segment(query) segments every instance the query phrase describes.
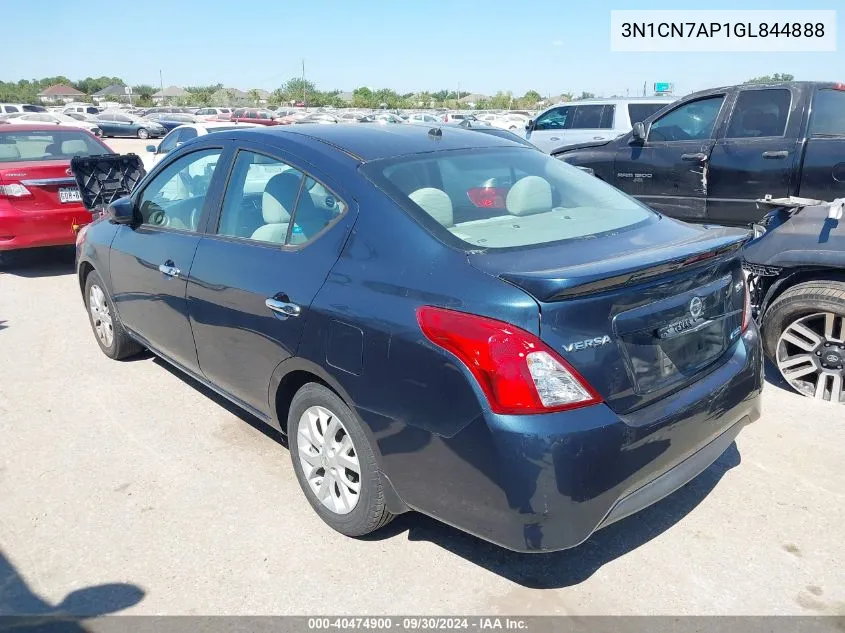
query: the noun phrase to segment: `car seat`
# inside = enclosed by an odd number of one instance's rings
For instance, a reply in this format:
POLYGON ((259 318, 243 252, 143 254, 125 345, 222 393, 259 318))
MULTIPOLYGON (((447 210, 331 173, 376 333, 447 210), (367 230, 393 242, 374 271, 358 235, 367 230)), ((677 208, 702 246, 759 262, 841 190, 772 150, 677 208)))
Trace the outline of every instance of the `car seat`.
POLYGON ((281 244, 285 242, 292 211, 295 204, 300 187, 301 179, 296 173, 284 172, 274 176, 267 181, 262 197, 262 216, 265 224, 254 231, 250 238, 257 240, 281 244))
POLYGON ((454 225, 453 205, 448 195, 442 190, 430 187, 425 187, 412 192, 408 197, 419 206, 428 214, 444 227, 448 228, 454 225))
POLYGON ((506 209, 510 214, 518 216, 530 215, 550 211, 552 207, 552 194, 551 185, 544 179, 538 176, 525 176, 519 180, 511 187, 506 199, 506 209))

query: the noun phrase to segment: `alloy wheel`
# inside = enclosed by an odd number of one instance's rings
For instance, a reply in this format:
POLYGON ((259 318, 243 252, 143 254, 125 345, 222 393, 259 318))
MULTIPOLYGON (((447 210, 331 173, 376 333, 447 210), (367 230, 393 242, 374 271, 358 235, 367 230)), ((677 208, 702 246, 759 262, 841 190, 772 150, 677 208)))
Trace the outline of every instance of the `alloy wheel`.
POLYGON ((334 413, 322 406, 311 406, 302 413, 297 428, 297 440, 298 454, 304 474, 310 488, 320 502, 329 510, 340 515, 347 514, 355 508, 359 500, 361 491, 361 469, 352 439, 342 421, 334 413))
POLYGON ((106 347, 111 347, 114 340, 114 335, 112 317, 105 294, 101 288, 96 284, 91 286, 89 296, 89 307, 95 331, 102 344, 106 347))
POLYGON ((794 389, 805 396, 835 403, 845 404, 845 317, 831 312, 821 312, 800 317, 787 326, 779 338, 776 353, 776 362, 783 377, 794 389))

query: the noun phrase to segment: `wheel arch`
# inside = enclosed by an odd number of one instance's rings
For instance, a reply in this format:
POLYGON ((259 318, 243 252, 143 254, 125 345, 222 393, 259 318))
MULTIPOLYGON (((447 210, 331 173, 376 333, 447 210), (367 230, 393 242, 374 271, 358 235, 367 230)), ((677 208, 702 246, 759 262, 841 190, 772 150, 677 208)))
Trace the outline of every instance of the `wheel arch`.
POLYGON ((834 281, 845 282, 845 269, 830 267, 804 267, 792 270, 786 274, 781 276, 770 285, 766 292, 760 314, 760 322, 763 323, 770 307, 785 291, 799 284, 815 281, 834 281))
POLYGON ((80 291, 84 297, 85 286, 87 278, 95 269, 93 265, 88 260, 83 261, 79 264, 77 272, 80 291))

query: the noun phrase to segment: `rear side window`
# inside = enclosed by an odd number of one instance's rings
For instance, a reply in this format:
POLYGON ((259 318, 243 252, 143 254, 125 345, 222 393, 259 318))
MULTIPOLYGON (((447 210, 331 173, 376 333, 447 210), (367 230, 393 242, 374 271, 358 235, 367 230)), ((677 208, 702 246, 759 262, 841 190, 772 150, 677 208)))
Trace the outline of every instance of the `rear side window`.
POLYGON ((6 112, 11 113, 15 113, 21 111, 15 106, 5 106, 5 108, 6 112))
POLYGON ((783 136, 787 125, 791 101, 791 92, 786 89, 767 89, 763 90, 745 90, 741 92, 733 111, 726 136, 728 138, 747 138, 783 136))
POLYGON ((664 103, 630 103, 627 107, 630 120, 632 124, 638 122, 643 122, 653 114, 667 105, 664 103))
POLYGON ((600 129, 602 126, 602 116, 605 106, 603 105, 583 105, 574 107, 574 111, 569 129, 600 129))
POLYGON ((816 94, 812 107, 812 113, 809 131, 811 136, 823 137, 830 136, 845 136, 845 91, 832 89, 820 89, 816 94))
POLYGON ((237 157, 225 196, 217 233, 224 236, 243 238, 273 244, 302 245, 315 238, 321 231, 346 210, 346 206, 338 197, 312 178, 288 164, 277 159, 248 151, 240 151, 237 157))
POLYGON ((445 151, 431 156, 419 155, 376 161, 365 166, 366 174, 430 230, 444 240, 466 249, 511 248, 593 236, 611 231, 623 230, 656 217, 651 211, 604 182, 576 168, 535 150, 519 148, 445 151))

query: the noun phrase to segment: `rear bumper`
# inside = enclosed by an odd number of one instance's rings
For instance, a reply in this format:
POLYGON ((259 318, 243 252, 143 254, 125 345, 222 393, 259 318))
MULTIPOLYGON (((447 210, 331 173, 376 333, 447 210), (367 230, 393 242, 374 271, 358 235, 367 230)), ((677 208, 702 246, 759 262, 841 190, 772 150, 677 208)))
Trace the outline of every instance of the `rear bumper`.
POLYGON ((406 462, 400 473, 387 472, 395 489, 408 506, 509 549, 524 552, 554 551, 578 546, 595 531, 636 512, 672 493, 708 468, 731 444, 743 426, 760 417, 760 396, 763 384, 762 353, 756 326, 752 325, 734 346, 727 361, 694 384, 634 413, 619 416, 604 404, 566 412, 535 416, 501 416, 485 413, 452 438, 437 438, 425 451, 425 464, 419 464, 441 485, 431 490, 431 476, 416 475, 429 483, 427 491, 407 478, 412 465, 406 462))
POLYGON ((75 243, 78 228, 91 222, 92 214, 84 208, 74 205, 67 209, 60 209, 36 212, 20 212, 5 201, 0 201, 0 251, 6 251, 37 247, 70 245, 75 243))

